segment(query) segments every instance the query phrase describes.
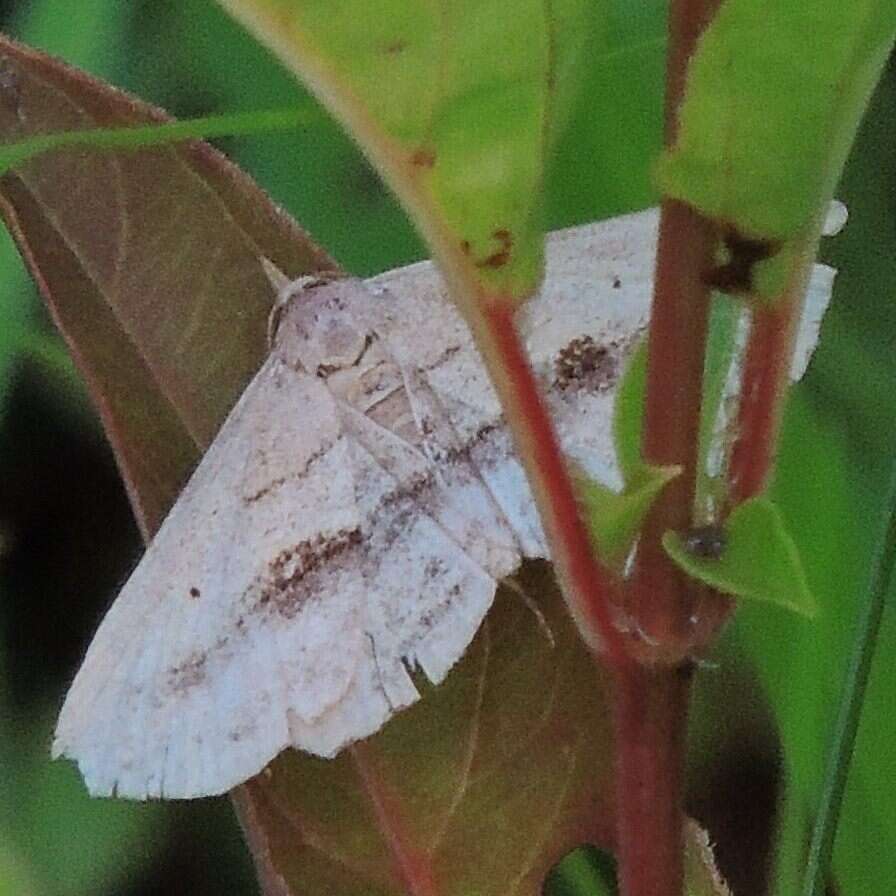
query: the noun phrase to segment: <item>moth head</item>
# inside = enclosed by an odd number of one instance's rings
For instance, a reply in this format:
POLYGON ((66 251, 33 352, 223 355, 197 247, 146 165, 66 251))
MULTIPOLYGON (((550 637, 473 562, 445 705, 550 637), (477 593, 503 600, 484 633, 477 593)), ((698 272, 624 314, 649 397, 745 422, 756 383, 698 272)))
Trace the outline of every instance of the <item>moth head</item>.
POLYGON ((288 364, 324 378, 336 371, 355 366, 364 354, 371 341, 370 335, 358 318, 356 305, 351 301, 354 279, 340 279, 323 282, 317 281, 293 292, 278 328, 276 343, 288 364))

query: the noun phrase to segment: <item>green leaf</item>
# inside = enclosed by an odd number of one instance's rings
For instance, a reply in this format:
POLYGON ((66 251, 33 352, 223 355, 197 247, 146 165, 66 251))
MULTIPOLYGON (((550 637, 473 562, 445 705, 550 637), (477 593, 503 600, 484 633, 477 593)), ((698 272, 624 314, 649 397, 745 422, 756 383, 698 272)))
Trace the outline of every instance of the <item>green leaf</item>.
POLYGON ((614 442, 617 459, 625 482, 635 476, 643 464, 641 451, 644 401, 646 392, 647 344, 645 339, 635 349, 620 380, 614 404, 613 423, 614 442))
POLYGON ((316 0, 221 0, 222 5, 274 50, 344 124, 403 203, 443 267, 455 295, 469 314, 476 311, 476 293, 523 299, 536 287, 542 267, 543 181, 550 148, 576 91, 577 64, 589 29, 585 0, 528 0, 512 4, 504 0, 464 0, 441 8, 418 0, 391 0, 373 5, 366 0, 345 0, 338 4, 316 0))
MULTIPOLYGON (((786 632, 787 651, 774 651, 778 631, 767 641, 760 620, 752 619, 752 632, 743 626, 764 666, 764 682, 780 710, 788 760, 787 777, 794 781, 795 800, 812 812, 818 804, 823 778, 823 763, 835 717, 838 697, 865 591, 896 442, 896 399, 892 334, 896 325, 896 209, 892 201, 894 112, 896 108, 896 70, 891 65, 864 122, 863 132, 838 191, 851 207, 850 225, 834 245, 832 255, 847 274, 838 285, 826 342, 813 369, 813 388, 803 390, 793 409, 782 456, 782 473, 774 488, 791 521, 825 611, 810 633, 786 632)), ((896 632, 891 588, 872 669, 835 844, 832 873, 842 896, 889 892, 896 873, 896 779, 893 775, 893 698, 896 675, 896 632)), ((803 849, 808 828, 801 828, 803 849)))
POLYGON ((8 238, 4 237, 0 247, 0 276, 7 274, 3 279, 5 296, 0 303, 0 417, 3 414, 7 395, 12 379, 15 364, 20 354, 24 342, 32 335, 33 325, 29 317, 29 300, 31 296, 26 287, 18 260, 14 255, 14 250, 8 238))
POLYGON ((862 114, 890 51, 896 29, 896 6, 889 0, 859 0, 837 4, 826 0, 783 0, 770 4, 760 0, 726 0, 703 35, 689 67, 677 141, 657 169, 662 190, 755 239, 786 242, 806 234, 816 227, 833 191, 862 114))
POLYGON ((165 17, 152 17, 160 23, 154 28, 140 28, 140 65, 155 96, 182 97, 178 102, 191 110, 198 96, 211 97, 215 110, 228 113, 273 108, 307 109, 308 119, 302 126, 226 142, 227 155, 253 173, 269 192, 353 274, 367 276, 424 258, 427 254, 405 213, 365 159, 354 142, 280 62, 221 7, 206 0, 191 0, 165 6, 165 17))
POLYGON ((896 464, 894 464, 887 489, 883 531, 873 553, 864 605, 861 610, 838 710, 838 715, 832 736, 824 783, 809 849, 803 889, 804 896, 823 896, 831 870, 831 859, 864 701, 866 696, 872 661, 878 642, 887 595, 892 590, 894 567, 896 563, 896 464))
MULTIPOLYGON (((697 489, 697 507, 706 505, 712 484, 706 472, 708 455, 713 446, 714 427, 719 414, 725 384, 733 354, 739 300, 719 295, 713 303, 708 336, 702 400, 697 489)), ((613 430, 616 455, 624 480, 628 484, 641 477, 644 466, 641 447, 647 368, 647 343, 644 339, 632 354, 619 383, 614 405, 613 430)))
MULTIPOLYGON (((615 874, 615 861, 610 854, 601 851, 582 849, 565 858, 557 870, 566 876, 565 887, 558 881, 548 881, 547 896, 615 896, 619 890, 615 874)), ((731 896, 731 892, 718 870, 709 837, 706 831, 691 819, 686 819, 684 828, 685 846, 685 858, 684 867, 685 879, 684 896, 731 896)))
MULTIPOLYGON (((607 47, 589 51, 587 63, 581 66, 584 81, 570 126, 559 140, 546 197, 551 228, 577 221, 597 220, 657 204, 659 196, 650 168, 661 149, 666 39, 664 0, 643 0, 637 4, 612 0, 607 47)), ((591 7, 599 14, 598 3, 591 7)))
POLYGON ((31 875, 40 885, 34 891, 57 896, 81 896, 86 893, 112 892, 151 862, 164 842, 165 822, 163 806, 158 803, 140 806, 125 801, 89 799, 76 771, 68 764, 48 762, 46 745, 50 737, 49 718, 31 726, 32 741, 27 744, 28 753, 18 755, 19 765, 13 781, 0 787, 0 794, 6 804, 18 807, 7 824, 12 842, 19 845, 31 861, 31 875))
POLYGON ((107 78, 116 78, 128 64, 122 56, 110 50, 117 47, 133 13, 127 6, 113 0, 85 0, 79 3, 77 27, 72 27, 73 22, 62 13, 59 6, 51 0, 39 0, 30 3, 16 6, 12 22, 3 24, 5 32, 17 34, 33 46, 43 47, 52 46, 53 52, 73 65, 107 78))
POLYGON ((33 874, 24 857, 18 854, 12 847, 8 834, 4 832, 0 842, 0 896, 34 896, 40 891, 36 885, 33 874))
POLYGON ((208 117, 183 121, 159 123, 146 126, 78 129, 36 135, 0 146, 0 175, 35 156, 54 149, 79 146, 107 150, 136 150, 192 139, 205 139, 236 134, 250 134, 294 127, 308 117, 304 110, 284 109, 208 117))
POLYGON ((652 466, 643 463, 629 471, 622 492, 615 492, 606 486, 584 476, 576 476, 578 494, 592 538, 601 560, 614 569, 621 569, 639 532, 644 519, 654 501, 667 483, 679 474, 681 468, 652 466))
POLYGON ((717 293, 713 299, 711 310, 706 347, 699 435, 698 464, 698 496, 709 487, 706 481, 707 461, 713 446, 714 429, 721 409, 725 385, 734 355, 737 324, 743 305, 740 299, 717 293))
POLYGON ((816 611, 815 601, 810 591, 798 550, 777 507, 770 499, 761 496, 744 501, 732 511, 725 525, 725 545, 720 557, 699 556, 688 549, 686 537, 676 532, 666 532, 663 538, 663 545, 669 555, 685 572, 718 590, 744 599, 769 602, 811 617, 816 611))
POLYGON ((582 846, 563 858, 547 877, 542 896, 618 896, 618 889, 616 881, 616 859, 611 853, 589 846, 582 846))

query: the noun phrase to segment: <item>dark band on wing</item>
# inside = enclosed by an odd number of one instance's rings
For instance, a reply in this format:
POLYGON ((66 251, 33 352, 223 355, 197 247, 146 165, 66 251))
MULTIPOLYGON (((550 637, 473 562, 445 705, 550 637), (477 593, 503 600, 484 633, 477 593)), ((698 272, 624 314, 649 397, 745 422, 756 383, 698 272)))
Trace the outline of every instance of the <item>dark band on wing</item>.
POLYGON ((282 551, 269 563, 267 575, 261 582, 255 608, 260 609, 271 607, 281 616, 291 619, 302 608, 309 598, 320 592, 320 574, 333 564, 350 565, 357 562, 355 555, 364 540, 359 526, 329 535, 319 535, 282 551))
POLYGON ((577 391, 596 392, 605 391, 614 385, 619 377, 621 361, 631 346, 631 340, 610 339, 600 344, 590 335, 583 335, 572 340, 556 354, 553 365, 553 379, 552 386, 562 391, 577 391))

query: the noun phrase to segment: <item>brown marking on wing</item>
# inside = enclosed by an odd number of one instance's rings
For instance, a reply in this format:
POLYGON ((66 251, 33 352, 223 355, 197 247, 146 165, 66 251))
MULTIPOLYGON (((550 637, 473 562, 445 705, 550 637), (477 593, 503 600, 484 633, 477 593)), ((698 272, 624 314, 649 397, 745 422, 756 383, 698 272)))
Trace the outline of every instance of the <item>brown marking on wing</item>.
POLYGON ((256 723, 245 723, 236 726, 228 732, 228 737, 230 741, 237 743, 243 740, 252 738, 257 729, 256 723))
POLYGON ((604 344, 598 344, 591 335, 585 335, 572 340, 557 355, 554 362, 555 385, 562 390, 573 389, 582 389, 588 391, 601 391, 610 387, 618 378, 620 346, 617 341, 611 341, 604 344))
POLYGON ((192 651, 184 661, 177 666, 168 669, 168 685, 172 693, 182 695, 192 688, 200 684, 205 680, 207 655, 204 651, 192 651))
POLYGON ((256 608, 272 608, 280 615, 286 618, 293 618, 311 597, 319 593, 319 575, 327 567, 337 563, 349 565, 358 561, 352 554, 361 544, 363 537, 358 527, 306 540, 280 552, 269 564, 266 577, 262 580, 256 608))
POLYGON ((327 442, 309 456, 303 468, 288 476, 278 477, 253 493, 248 495, 243 495, 242 501, 245 506, 251 505, 277 490, 289 481, 296 480, 303 478, 317 461, 327 454, 333 446, 333 442, 327 442))

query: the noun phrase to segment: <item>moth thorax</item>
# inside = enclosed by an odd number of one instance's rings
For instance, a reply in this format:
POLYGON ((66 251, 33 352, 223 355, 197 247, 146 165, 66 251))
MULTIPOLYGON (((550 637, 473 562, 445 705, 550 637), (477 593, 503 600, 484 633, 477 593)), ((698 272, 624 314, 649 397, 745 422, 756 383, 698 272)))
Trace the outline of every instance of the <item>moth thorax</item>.
POLYGON ((282 334, 281 343, 290 361, 295 361, 309 373, 325 378, 337 371, 352 367, 362 358, 369 344, 369 337, 365 330, 357 325, 343 309, 331 307, 331 303, 304 302, 300 300, 291 306, 289 317, 285 324, 286 332, 282 334))

